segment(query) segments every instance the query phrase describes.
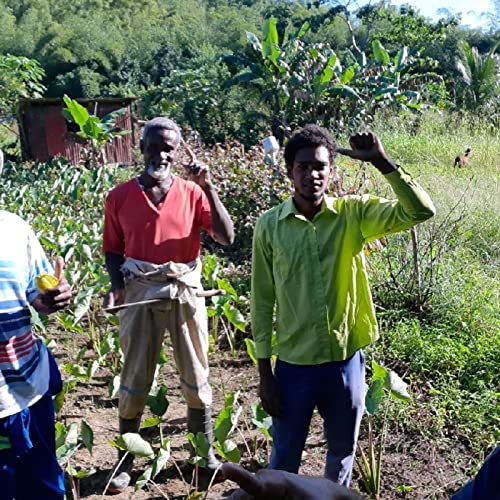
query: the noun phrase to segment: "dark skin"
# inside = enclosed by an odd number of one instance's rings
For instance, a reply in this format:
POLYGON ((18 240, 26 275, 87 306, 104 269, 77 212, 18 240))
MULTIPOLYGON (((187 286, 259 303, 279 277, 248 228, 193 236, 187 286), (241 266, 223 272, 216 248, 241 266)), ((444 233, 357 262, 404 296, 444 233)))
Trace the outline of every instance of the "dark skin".
MULTIPOLYGON (((288 166, 288 175, 294 185, 293 201, 298 211, 310 220, 320 211, 327 188, 333 172, 333 163, 325 146, 303 148, 297 151, 293 164, 288 166)), ((397 170, 397 166, 387 155, 379 138, 374 133, 358 133, 350 137, 349 142, 351 149, 337 148, 336 152, 354 159, 372 163, 383 175, 397 170)), ((279 388, 273 373, 270 358, 258 359, 259 380, 259 394, 263 407, 271 416, 278 417, 282 414, 282 406, 279 388)))
MULTIPOLYGON (((180 145, 180 137, 175 131, 159 128, 151 129, 141 142, 141 150, 144 159, 145 169, 139 177, 139 181, 144 188, 146 194, 154 205, 160 207, 171 188, 173 179, 171 169, 177 158, 180 145)), ((233 224, 226 209, 221 202, 211 180, 208 165, 198 163, 190 151, 191 161, 188 165, 184 165, 189 179, 199 185, 205 193, 210 204, 212 215, 212 229, 215 241, 223 245, 231 245, 234 240, 234 231, 233 224)), ((120 269, 126 256, 107 252, 105 256, 106 267, 110 276, 111 284, 111 289, 105 298, 105 308, 123 304, 125 297, 123 277, 120 269)))
POLYGON ((48 315, 59 311, 70 305, 72 301, 72 292, 69 284, 63 274, 64 264, 62 257, 58 257, 56 265, 55 276, 59 279, 59 283, 56 287, 46 290, 43 294, 39 294, 31 304, 34 309, 36 309, 39 314, 48 315))
POLYGON ((236 482, 241 488, 232 494, 228 499, 233 500, 333 500, 358 500, 362 498, 344 487, 324 478, 305 476, 278 470, 265 469, 253 474, 238 465, 226 462, 222 467, 222 472, 226 478, 236 482))

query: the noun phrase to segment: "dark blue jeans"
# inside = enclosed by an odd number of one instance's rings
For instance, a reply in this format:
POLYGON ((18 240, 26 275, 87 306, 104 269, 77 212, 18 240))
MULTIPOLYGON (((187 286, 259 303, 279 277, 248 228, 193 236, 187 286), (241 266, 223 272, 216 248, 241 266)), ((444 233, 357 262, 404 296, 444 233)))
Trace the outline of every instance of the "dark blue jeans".
POLYGON ((496 500, 500 499, 500 444, 487 458, 473 480, 464 486, 460 491, 453 495, 451 500, 496 500))
POLYGON ((344 361, 308 366, 294 365, 278 360, 276 364, 275 375, 280 388, 283 406, 283 416, 273 419, 272 433, 273 445, 269 467, 294 473, 298 472, 313 412, 316 406, 324 422, 324 432, 328 447, 325 470, 325 477, 345 486, 349 486, 361 419, 364 411, 365 387, 365 363, 363 354, 360 349, 350 358, 344 361))
POLYGON ((0 434, 9 437, 12 448, 0 451, 0 500, 63 500, 65 496, 64 487, 64 473, 57 461, 55 446, 55 433, 54 408, 52 397, 62 389, 62 383, 58 368, 51 354, 49 352, 50 376, 48 393, 33 405, 14 415, 0 420, 0 434))

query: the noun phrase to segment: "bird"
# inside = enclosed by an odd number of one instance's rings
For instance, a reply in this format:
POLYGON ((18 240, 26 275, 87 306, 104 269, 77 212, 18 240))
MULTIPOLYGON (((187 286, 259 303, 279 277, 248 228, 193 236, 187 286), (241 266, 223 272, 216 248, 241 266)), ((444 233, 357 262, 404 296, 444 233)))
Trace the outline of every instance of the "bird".
POLYGON ((467 147, 465 151, 464 155, 460 155, 456 157, 454 163, 454 167, 465 167, 468 165, 469 157, 471 152, 471 148, 467 147))

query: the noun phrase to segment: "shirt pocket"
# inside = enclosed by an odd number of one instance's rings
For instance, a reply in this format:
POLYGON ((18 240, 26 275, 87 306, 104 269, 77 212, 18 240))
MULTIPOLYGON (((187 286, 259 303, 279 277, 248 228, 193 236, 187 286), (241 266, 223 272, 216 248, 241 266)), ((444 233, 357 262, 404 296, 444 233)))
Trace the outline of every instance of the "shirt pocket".
POLYGON ((291 242, 286 245, 278 245, 274 247, 273 258, 273 271, 275 282, 278 284, 289 284, 298 280, 304 269, 306 262, 306 258, 304 255, 304 250, 291 242))

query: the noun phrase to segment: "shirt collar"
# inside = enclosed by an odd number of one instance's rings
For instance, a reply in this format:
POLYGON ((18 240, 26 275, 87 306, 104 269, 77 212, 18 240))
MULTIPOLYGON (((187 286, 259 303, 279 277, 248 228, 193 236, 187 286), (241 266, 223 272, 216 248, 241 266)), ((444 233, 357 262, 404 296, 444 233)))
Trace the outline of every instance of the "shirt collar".
MULTIPOLYGON (((279 220, 282 220, 292 215, 295 216, 300 216, 301 214, 297 209, 293 201, 293 197, 290 197, 283 203, 282 207, 281 212, 279 216, 279 220)), ((318 214, 326 210, 333 212, 334 214, 338 214, 334 206, 337 198, 325 196, 323 200, 321 208, 318 214)))

